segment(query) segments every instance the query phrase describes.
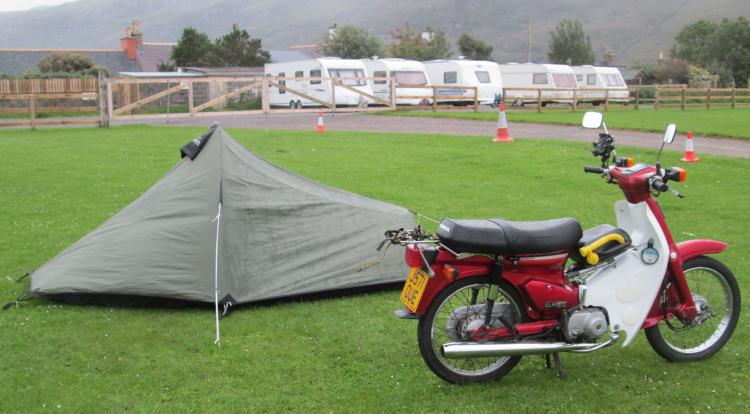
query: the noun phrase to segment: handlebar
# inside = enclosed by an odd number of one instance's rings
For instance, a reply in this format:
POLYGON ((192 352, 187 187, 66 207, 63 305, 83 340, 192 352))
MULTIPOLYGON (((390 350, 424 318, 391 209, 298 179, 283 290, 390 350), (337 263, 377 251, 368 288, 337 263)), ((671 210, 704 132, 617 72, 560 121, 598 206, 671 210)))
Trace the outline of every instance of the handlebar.
POLYGON ((595 167, 585 166, 584 168, 584 172, 587 173, 593 173, 602 174, 604 173, 604 169, 600 167, 595 167))
POLYGON ((651 181, 651 187, 661 192, 665 192, 669 190, 669 189, 668 185, 664 182, 662 178, 658 176, 655 176, 651 181))

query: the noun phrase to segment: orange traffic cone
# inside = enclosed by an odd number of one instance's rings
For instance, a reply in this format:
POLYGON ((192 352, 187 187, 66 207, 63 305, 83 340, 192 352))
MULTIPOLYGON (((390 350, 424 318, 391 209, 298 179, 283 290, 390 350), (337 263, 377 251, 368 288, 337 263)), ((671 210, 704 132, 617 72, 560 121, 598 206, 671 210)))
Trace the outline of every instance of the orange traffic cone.
POLYGON ((509 133, 508 128, 504 105, 504 100, 501 100, 500 104, 497 127, 496 136, 493 142, 509 142, 513 141, 509 133))
POLYGON ((687 134, 686 148, 684 157, 680 160, 686 162, 696 162, 700 159, 696 157, 694 147, 692 133, 690 130, 687 134))
POLYGON ((325 128, 323 120, 323 114, 321 113, 319 113, 317 125, 316 130, 316 132, 320 133, 325 132, 325 128))

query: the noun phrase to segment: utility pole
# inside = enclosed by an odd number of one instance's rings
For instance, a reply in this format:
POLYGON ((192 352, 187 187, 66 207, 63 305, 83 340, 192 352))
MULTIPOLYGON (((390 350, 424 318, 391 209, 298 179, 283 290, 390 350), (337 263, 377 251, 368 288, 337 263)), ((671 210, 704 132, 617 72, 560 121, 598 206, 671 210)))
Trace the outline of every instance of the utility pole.
POLYGON ((528 45, 527 54, 527 62, 530 63, 532 62, 531 57, 531 18, 529 14, 528 18, 527 35, 527 47, 528 45))

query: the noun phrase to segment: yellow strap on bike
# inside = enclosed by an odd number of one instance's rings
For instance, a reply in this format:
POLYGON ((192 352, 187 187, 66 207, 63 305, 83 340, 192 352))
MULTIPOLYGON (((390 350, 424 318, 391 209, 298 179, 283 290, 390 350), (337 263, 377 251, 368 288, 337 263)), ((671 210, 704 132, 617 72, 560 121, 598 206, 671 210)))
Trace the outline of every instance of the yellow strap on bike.
POLYGON ((588 264, 593 265, 597 264, 599 261, 599 256, 593 251, 599 248, 611 241, 616 241, 620 244, 624 244, 625 242, 624 238, 618 234, 609 234, 602 237, 593 243, 587 246, 581 247, 579 250, 580 255, 585 258, 588 264))

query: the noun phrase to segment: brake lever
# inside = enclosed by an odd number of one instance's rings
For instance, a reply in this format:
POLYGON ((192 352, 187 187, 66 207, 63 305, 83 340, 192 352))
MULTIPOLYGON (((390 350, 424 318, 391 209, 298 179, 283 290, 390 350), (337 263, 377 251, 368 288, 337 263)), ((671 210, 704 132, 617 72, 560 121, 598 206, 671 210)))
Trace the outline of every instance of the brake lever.
POLYGON ((668 189, 671 193, 679 198, 684 198, 685 196, 681 193, 671 188, 668 189))

